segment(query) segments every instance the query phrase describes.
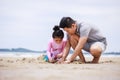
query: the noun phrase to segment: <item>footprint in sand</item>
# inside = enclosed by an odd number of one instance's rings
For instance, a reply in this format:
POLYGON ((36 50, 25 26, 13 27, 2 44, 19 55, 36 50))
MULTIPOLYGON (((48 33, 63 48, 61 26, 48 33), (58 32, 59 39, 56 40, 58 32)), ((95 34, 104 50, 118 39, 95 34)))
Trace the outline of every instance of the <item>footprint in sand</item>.
POLYGON ((114 63, 112 62, 114 61, 111 60, 102 62, 100 63, 114 63))
POLYGON ((26 59, 27 58, 23 58, 22 61, 25 61, 26 59))
POLYGON ((0 61, 3 61, 3 59, 0 59, 0 61))
POLYGON ((43 60, 43 56, 41 56, 36 59, 38 60, 43 60))
POLYGON ((17 62, 21 60, 17 59, 16 62, 17 62))
POLYGON ((0 67, 9 67, 5 65, 4 65, 0 65, 0 67))
POLYGON ((6 61, 9 63, 13 63, 15 61, 10 60, 6 61))

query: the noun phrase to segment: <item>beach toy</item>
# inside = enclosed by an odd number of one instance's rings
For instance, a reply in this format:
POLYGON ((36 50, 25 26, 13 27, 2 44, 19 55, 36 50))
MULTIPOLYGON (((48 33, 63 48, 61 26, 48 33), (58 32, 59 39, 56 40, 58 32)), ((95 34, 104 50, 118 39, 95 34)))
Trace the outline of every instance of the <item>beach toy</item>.
POLYGON ((55 60, 58 58, 54 55, 53 54, 52 52, 51 55, 52 59, 56 59, 55 60))
POLYGON ((44 55, 43 60, 46 62, 48 62, 48 56, 46 55, 44 55))

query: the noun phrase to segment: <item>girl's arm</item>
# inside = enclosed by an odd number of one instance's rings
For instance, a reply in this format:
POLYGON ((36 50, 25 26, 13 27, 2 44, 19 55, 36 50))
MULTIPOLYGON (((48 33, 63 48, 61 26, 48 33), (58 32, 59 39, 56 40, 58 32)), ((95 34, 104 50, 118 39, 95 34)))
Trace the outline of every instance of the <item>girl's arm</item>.
POLYGON ((63 51, 67 43, 66 39, 65 41, 64 39, 62 46, 62 52, 56 56, 58 57, 56 58, 61 58, 63 55, 63 51))
POLYGON ((51 54, 52 43, 50 42, 49 41, 47 51, 47 55, 50 61, 52 59, 51 54))

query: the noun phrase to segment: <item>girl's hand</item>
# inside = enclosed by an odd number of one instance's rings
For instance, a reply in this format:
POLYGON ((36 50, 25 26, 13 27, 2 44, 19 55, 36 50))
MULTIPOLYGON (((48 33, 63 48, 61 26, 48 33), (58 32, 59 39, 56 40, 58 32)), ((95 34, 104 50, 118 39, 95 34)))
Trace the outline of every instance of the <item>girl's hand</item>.
POLYGON ((53 63, 57 61, 53 58, 52 58, 48 60, 50 61, 49 62, 53 63))
POLYGON ((57 58, 61 58, 63 54, 59 53, 61 54, 57 54, 57 58))
POLYGON ((58 63, 60 63, 58 64, 64 63, 64 59, 62 58, 60 58, 57 62, 58 63))

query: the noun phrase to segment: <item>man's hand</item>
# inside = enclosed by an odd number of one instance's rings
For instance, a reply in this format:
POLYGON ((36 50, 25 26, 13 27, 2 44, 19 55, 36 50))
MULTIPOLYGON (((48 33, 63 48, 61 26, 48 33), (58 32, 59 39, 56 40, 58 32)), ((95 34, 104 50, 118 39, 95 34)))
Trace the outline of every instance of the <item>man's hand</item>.
POLYGON ((65 62, 64 60, 64 64, 70 64, 72 62, 70 60, 66 60, 65 62))

